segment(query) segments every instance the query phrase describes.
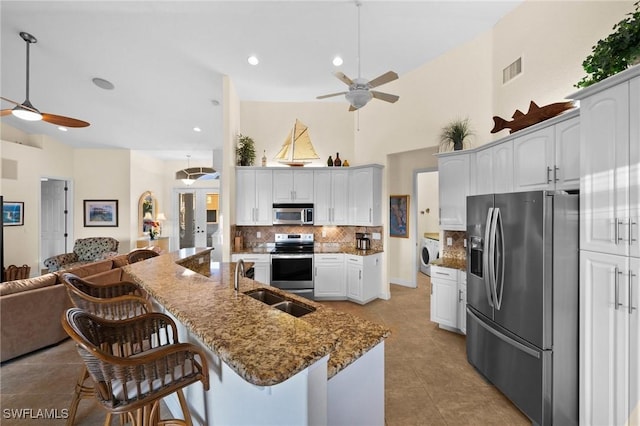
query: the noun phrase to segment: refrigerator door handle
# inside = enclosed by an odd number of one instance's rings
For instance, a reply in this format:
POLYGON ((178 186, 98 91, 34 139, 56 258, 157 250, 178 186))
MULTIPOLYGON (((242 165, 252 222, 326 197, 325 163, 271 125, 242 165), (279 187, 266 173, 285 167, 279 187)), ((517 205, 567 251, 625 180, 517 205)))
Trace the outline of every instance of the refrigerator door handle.
POLYGON ((494 287, 495 301, 497 309, 500 310, 501 306, 504 288, 505 249, 504 244, 504 236, 503 223, 500 209, 496 207, 494 215, 496 216, 496 225, 494 231, 499 239, 499 244, 496 248, 496 252, 500 274, 494 277, 494 287), (498 291, 498 283, 499 285, 499 294, 498 291))
POLYGON ((500 307, 497 292, 496 263, 496 242, 497 230, 496 228, 499 215, 499 208, 495 208, 493 212, 490 228, 489 257, 489 274, 490 288, 494 305, 499 311, 500 307))
POLYGON ((523 344, 512 339, 505 335, 504 335, 488 325, 467 307, 467 313, 474 319, 476 323, 495 336, 506 343, 535 358, 539 360, 541 356, 540 352, 534 350, 528 347, 523 344))
POLYGON ((490 288, 491 284, 490 270, 490 263, 492 259, 490 257, 490 253, 492 253, 492 248, 490 240, 491 230, 491 221, 493 214, 494 208, 490 207, 488 210, 487 217, 485 224, 485 235, 484 242, 485 246, 483 249, 483 281, 485 285, 486 294, 488 302, 491 308, 495 307, 494 306, 492 295, 490 288))

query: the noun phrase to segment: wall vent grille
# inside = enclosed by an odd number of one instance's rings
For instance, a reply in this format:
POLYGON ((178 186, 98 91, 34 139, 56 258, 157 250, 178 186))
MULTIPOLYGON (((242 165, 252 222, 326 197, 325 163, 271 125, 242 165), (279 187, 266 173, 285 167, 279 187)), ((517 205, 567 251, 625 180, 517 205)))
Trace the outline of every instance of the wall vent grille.
POLYGON ((517 75, 521 74, 522 70, 522 58, 520 57, 504 69, 503 70, 503 85, 517 76, 517 75))

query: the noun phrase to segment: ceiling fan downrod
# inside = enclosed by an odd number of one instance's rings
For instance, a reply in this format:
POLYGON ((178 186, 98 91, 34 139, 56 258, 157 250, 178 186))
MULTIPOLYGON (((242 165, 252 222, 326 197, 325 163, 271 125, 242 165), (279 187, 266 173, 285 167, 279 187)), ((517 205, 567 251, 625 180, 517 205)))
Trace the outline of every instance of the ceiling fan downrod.
POLYGON ((26 43, 26 98, 23 103, 13 108, 12 113, 15 116, 24 120, 33 121, 37 121, 42 119, 42 115, 31 103, 29 99, 30 75, 30 44, 37 43, 37 39, 31 34, 24 32, 19 32, 20 36, 26 43))

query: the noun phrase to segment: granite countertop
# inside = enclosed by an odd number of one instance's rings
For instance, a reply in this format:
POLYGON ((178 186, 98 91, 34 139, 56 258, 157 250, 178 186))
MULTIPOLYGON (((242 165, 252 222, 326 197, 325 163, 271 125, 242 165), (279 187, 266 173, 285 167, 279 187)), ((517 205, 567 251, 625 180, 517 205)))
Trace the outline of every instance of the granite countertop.
POLYGON ((428 239, 438 240, 438 242, 440 238, 440 234, 438 233, 425 233, 423 234, 424 238, 430 238, 428 239))
POLYGON ((441 258, 435 260, 429 263, 432 265, 465 271, 466 271, 467 267, 466 259, 462 259, 449 257, 441 258))
MULTIPOLYGON (((349 246, 329 246, 318 243, 314 248, 314 254, 324 254, 339 253, 352 255, 365 256, 384 252, 384 250, 374 249, 364 250, 356 249, 355 246, 347 245, 349 246)), ((274 247, 256 247, 254 248, 244 248, 240 251, 233 251, 232 254, 270 254, 274 247)))
POLYGON ((282 382, 329 354, 328 377, 332 377, 391 334, 389 330, 379 325, 343 312, 339 312, 315 302, 269 287, 272 291, 314 307, 315 311, 299 319, 247 296, 243 292, 265 286, 247 278, 240 278, 240 293, 233 290, 233 264, 221 263, 218 272, 206 277, 176 264, 181 256, 171 253, 123 267, 146 291, 178 319, 212 351, 248 382, 261 386, 269 386, 282 382))

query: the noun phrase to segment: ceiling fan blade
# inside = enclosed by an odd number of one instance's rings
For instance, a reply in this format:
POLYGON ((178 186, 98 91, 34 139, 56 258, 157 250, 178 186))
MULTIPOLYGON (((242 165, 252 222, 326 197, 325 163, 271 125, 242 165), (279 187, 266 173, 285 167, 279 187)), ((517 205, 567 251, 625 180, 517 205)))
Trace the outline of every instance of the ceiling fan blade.
POLYGON ((1 99, 8 102, 13 104, 16 105, 20 105, 20 103, 7 98, 3 97, 0 96, 0 100, 1 99))
POLYGON ((348 111, 351 112, 355 111, 359 108, 356 108, 352 105, 351 104, 348 111))
POLYGON ((392 71, 389 71, 381 75, 370 81, 369 82, 369 87, 372 88, 385 84, 394 80, 398 79, 398 74, 392 71))
POLYGON ((8 115, 12 113, 12 109, 3 109, 5 110, 0 110, 0 116, 3 116, 8 115))
POLYGON ((346 94, 348 92, 337 92, 339 93, 335 93, 324 95, 322 95, 315 98, 317 99, 325 99, 325 98, 337 96, 346 94))
POLYGON ((349 86, 353 84, 353 81, 343 73, 341 72, 337 72, 333 74, 343 82, 349 86))
POLYGON ((82 127, 86 127, 90 125, 89 123, 84 121, 68 117, 46 113, 42 113, 42 120, 52 124, 67 127, 77 128, 82 127))
POLYGON ((399 96, 381 92, 375 91, 371 91, 372 94, 374 98, 388 102, 393 103, 395 103, 399 98, 399 96))

